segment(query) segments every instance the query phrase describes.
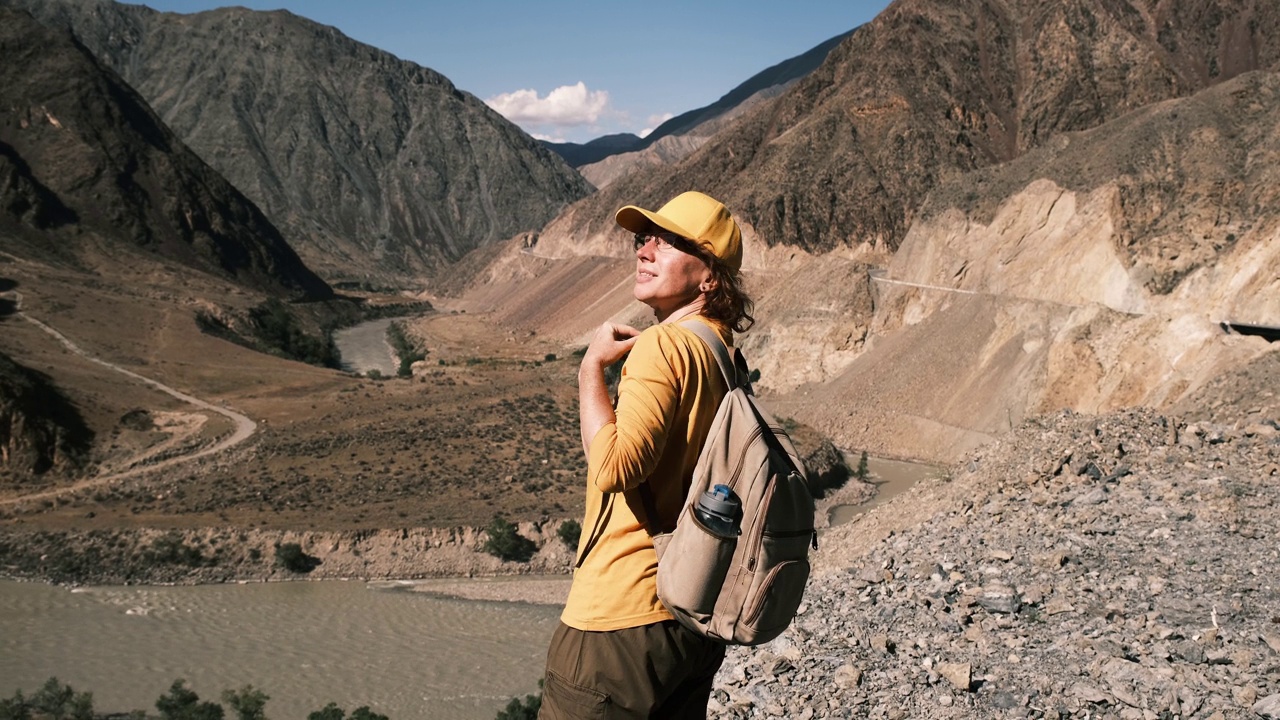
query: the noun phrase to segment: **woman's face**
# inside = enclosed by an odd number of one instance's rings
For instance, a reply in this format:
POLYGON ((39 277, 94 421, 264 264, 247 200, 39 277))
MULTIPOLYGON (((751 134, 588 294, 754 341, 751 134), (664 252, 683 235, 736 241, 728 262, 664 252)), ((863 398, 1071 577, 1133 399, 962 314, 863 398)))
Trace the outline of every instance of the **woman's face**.
POLYGON ((712 274, 707 263, 694 254, 690 242, 672 233, 657 231, 635 235, 637 265, 634 290, 634 297, 652 308, 659 321, 664 320, 675 311, 699 299, 703 292, 702 287, 711 280, 712 274))

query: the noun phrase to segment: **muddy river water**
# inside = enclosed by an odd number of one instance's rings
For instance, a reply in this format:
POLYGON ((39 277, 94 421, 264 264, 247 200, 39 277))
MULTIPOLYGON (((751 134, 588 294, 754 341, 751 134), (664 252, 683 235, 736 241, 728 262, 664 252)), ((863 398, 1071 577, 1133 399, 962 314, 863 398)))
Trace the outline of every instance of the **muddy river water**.
POLYGON ((271 697, 264 709, 273 720, 300 720, 332 701, 349 712, 364 704, 394 720, 492 718, 511 698, 535 692, 559 609, 555 606, 458 600, 394 589, 394 584, 330 581, 184 587, 95 587, 72 590, 35 583, 0 582, 0 697, 9 698, 19 688, 28 696, 52 676, 80 691, 92 691, 97 712, 145 709, 155 714, 155 701, 179 677, 204 700, 219 701, 223 691, 251 684, 271 697))
MULTIPOLYGON (((512 698, 535 692, 543 668, 546 646, 558 619, 559 606, 460 600, 407 591, 403 584, 331 581, 177 587, 91 587, 72 590, 40 584, 0 582, 0 698, 21 689, 28 695, 52 676, 80 691, 92 691, 97 711, 154 710, 154 702, 180 677, 205 700, 219 700, 223 691, 251 684, 271 697, 265 709, 273 720, 300 720, 332 701, 349 712, 364 704, 394 720, 492 718, 512 698)), ((905 490, 922 478, 940 471, 935 467, 871 458, 868 465, 880 494, 862 506, 839 506, 832 511, 832 524, 839 524, 905 490)))

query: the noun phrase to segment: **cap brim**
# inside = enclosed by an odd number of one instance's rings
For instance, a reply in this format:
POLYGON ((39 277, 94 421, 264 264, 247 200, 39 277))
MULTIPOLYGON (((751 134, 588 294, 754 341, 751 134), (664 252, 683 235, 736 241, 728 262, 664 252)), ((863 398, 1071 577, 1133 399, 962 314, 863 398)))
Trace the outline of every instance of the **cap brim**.
POLYGON ((628 205, 618 210, 615 216, 617 224, 630 232, 637 233, 644 231, 652 224, 686 238, 692 238, 691 234, 678 224, 659 214, 633 205, 628 205))

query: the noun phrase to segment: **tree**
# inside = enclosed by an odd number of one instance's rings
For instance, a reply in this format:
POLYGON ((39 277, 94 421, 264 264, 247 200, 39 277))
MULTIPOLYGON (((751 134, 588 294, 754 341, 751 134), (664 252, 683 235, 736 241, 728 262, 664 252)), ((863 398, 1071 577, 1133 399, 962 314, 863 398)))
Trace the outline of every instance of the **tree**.
POLYGON ((164 720, 223 720, 225 712, 221 705, 210 702, 200 703, 197 693, 186 687, 185 680, 180 678, 174 681, 167 695, 162 695, 156 702, 156 706, 164 720))
POLYGON ((31 697, 29 704, 31 709, 54 720, 93 720, 92 693, 76 693, 71 686, 60 683, 56 677, 50 677, 40 689, 31 697))
POLYGON ((868 453, 864 450, 861 454, 856 474, 859 480, 866 481, 869 476, 868 453))
POLYGON ((533 556, 537 548, 534 542, 518 534, 514 525, 507 521, 499 515, 495 515, 490 524, 486 529, 487 538, 483 547, 486 552, 506 561, 526 562, 533 556))
POLYGON ((19 689, 12 698, 4 699, 0 699, 0 720, 32 720, 31 706, 19 689))
POLYGON ((250 685, 246 685, 238 691, 226 690, 222 696, 223 702, 231 707, 238 720, 266 720, 264 708, 269 696, 250 685))

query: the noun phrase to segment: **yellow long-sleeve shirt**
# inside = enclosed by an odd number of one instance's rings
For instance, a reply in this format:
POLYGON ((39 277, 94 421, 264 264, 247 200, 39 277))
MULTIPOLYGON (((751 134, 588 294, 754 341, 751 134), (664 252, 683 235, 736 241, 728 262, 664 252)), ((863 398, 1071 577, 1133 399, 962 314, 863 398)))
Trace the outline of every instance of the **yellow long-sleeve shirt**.
MULTIPOLYGON (((645 525, 643 501, 634 489, 649 479, 659 517, 658 525, 672 525, 686 496, 696 462, 719 405, 727 389, 712 351, 691 331, 674 324, 652 326, 641 333, 624 364, 619 385, 615 422, 605 425, 590 442, 586 496, 586 509, 578 555, 590 544, 590 550, 575 575, 561 620, 568 626, 587 632, 635 627, 672 618, 656 596, 657 557, 645 525)), ((730 344, 730 332, 713 321, 698 317, 730 344)))

